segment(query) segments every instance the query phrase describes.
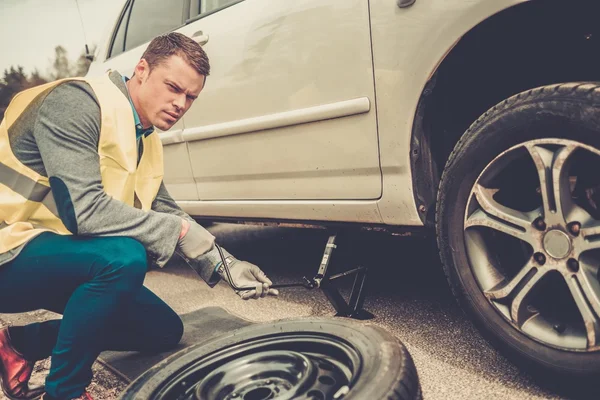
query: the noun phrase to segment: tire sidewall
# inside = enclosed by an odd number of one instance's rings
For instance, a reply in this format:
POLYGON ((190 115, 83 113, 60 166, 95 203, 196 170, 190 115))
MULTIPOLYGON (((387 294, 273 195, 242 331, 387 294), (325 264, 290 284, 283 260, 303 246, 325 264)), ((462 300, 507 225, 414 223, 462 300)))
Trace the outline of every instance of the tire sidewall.
POLYGON ((508 352, 508 356, 519 362, 531 367, 540 368, 548 372, 581 376, 600 372, 600 352, 586 353, 568 352, 549 347, 533 340, 511 325, 487 300, 473 274, 467 255, 464 234, 464 215, 471 190, 482 170, 498 155, 509 148, 533 139, 558 138, 575 140, 600 149, 600 106, 583 98, 565 93, 565 97, 553 96, 549 99, 537 98, 529 100, 514 99, 491 110, 472 126, 460 141, 449 161, 440 185, 438 204, 438 241, 444 266, 452 287, 463 308, 489 341, 508 352))
POLYGON ((228 347, 266 337, 274 337, 283 333, 313 333, 327 335, 347 343, 359 352, 361 359, 360 375, 350 392, 343 398, 350 400, 367 399, 387 399, 402 378, 397 375, 401 372, 406 372, 406 366, 409 362, 415 374, 413 362, 403 344, 391 335, 377 327, 343 320, 309 319, 305 320, 279 321, 275 323, 245 327, 219 338, 192 346, 177 353, 153 367, 138 378, 126 389, 121 399, 150 399, 155 391, 176 372, 184 369, 206 356, 228 347))

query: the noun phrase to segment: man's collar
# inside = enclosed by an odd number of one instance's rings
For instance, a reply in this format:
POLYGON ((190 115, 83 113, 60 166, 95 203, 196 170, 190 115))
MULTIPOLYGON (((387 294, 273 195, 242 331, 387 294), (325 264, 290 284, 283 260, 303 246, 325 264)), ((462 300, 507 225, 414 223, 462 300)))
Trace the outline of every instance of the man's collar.
MULTIPOLYGON (((139 115, 132 101, 131 97, 128 92, 128 97, 130 102, 133 113, 136 130, 136 139, 140 139, 143 136, 147 136, 154 132, 154 126, 147 129, 144 129, 139 117, 139 115)), ((128 91, 127 81, 130 79, 124 76, 123 75, 123 80, 128 91)))

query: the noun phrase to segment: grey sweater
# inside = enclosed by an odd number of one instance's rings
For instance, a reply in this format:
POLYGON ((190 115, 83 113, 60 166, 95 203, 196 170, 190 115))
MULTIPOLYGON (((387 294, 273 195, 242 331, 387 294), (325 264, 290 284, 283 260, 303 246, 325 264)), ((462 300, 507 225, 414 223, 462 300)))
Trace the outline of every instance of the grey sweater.
MULTIPOLYGON (((102 187, 98 150, 101 117, 99 104, 90 86, 86 82, 73 81, 61 84, 39 96, 23 113, 8 131, 11 149, 19 161, 42 176, 49 177, 52 192, 60 218, 67 229, 75 235, 94 236, 126 236, 138 240, 146 249, 150 261, 160 267, 164 266, 174 253, 181 230, 181 217, 195 224, 194 220, 179 207, 162 184, 149 212, 132 207, 106 194, 102 187)), ((213 249, 197 261, 196 270, 212 286, 220 278, 213 271, 220 258, 217 250, 213 249)), ((110 79, 129 100, 129 95, 121 75, 114 70, 110 75, 110 79)), ((6 253, 0 254, 0 266, 18 255, 23 246, 6 253)), ((134 135, 134 131, 123 133, 134 135)), ((140 145, 139 158, 143 150, 140 145)))

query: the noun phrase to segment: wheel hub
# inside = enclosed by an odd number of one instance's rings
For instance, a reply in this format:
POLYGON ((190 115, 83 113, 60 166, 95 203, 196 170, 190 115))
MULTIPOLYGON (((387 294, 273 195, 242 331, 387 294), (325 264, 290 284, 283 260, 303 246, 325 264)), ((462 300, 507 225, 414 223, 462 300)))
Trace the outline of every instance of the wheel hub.
POLYGON ((194 399, 250 400, 293 399, 322 400, 333 397, 336 392, 348 385, 349 381, 340 365, 336 362, 320 355, 286 350, 272 350, 253 353, 234 359, 213 370, 196 385, 194 399))
POLYGON ((566 257, 570 253, 571 249, 571 241, 568 235, 560 230, 554 229, 546 233, 543 240, 543 244, 545 252, 552 257, 556 259, 561 259, 566 257))
POLYGON ((253 400, 267 400, 283 394, 295 387, 304 387, 311 381, 316 380, 316 371, 311 361, 306 355, 292 351, 268 351, 249 355, 226 364, 211 372, 197 387, 196 394, 198 399, 209 398, 215 398, 253 400), (220 389, 219 393, 214 393, 215 383, 220 389))

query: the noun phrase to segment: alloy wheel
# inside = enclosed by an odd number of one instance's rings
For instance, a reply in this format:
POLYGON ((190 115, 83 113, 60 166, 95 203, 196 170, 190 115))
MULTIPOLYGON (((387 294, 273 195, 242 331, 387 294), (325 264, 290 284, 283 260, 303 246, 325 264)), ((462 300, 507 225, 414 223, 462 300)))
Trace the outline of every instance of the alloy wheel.
POLYGON ((534 340, 556 348, 571 351, 590 352, 600 350, 600 240, 599 183, 593 175, 598 175, 596 167, 600 165, 600 152, 592 147, 575 141, 560 139, 544 139, 529 141, 513 147, 496 157, 480 174, 471 191, 464 218, 465 243, 470 266, 485 297, 504 318, 517 329, 534 340))

